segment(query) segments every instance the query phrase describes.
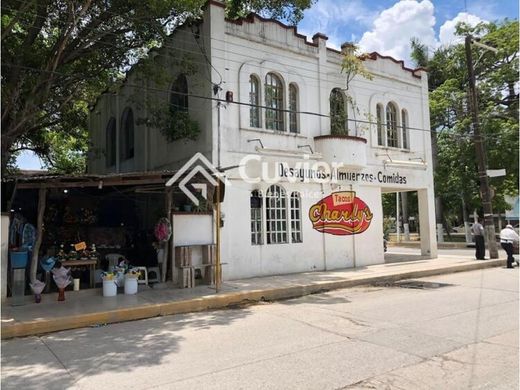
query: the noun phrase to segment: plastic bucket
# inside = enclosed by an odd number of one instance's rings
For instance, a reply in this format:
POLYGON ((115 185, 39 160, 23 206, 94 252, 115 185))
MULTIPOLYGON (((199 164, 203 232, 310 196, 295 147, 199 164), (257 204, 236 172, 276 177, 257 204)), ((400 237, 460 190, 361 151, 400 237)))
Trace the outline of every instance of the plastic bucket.
POLYGON ((126 277, 125 279, 124 288, 124 293, 127 295, 132 295, 137 293, 138 289, 138 283, 137 278, 130 278, 126 277))
POLYGON ((105 297, 109 297, 116 296, 117 294, 117 287, 114 280, 103 280, 103 296, 105 297))
POLYGON ((19 252, 12 251, 14 252, 10 252, 11 268, 24 268, 27 266, 28 258, 28 252, 26 251, 17 251, 19 252))

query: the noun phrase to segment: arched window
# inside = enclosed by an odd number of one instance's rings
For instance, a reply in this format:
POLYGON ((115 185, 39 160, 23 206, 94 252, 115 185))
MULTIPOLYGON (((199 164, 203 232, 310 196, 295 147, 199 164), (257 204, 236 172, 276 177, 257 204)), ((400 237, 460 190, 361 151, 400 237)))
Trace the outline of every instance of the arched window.
POLYGON ((404 108, 401 112, 402 132, 402 148, 405 149, 409 149, 408 132, 408 114, 407 112, 404 108))
POLYGON ((273 130, 284 131, 284 117, 283 104, 284 100, 283 91, 283 85, 281 79, 273 73, 267 73, 265 81, 265 105, 267 108, 265 112, 266 118, 266 128, 273 130))
POLYGON ((384 127, 384 110, 382 104, 377 104, 376 109, 377 131, 377 135, 378 145, 382 145, 383 146, 385 145, 384 136, 383 125, 384 127))
POLYGON ((398 134, 397 127, 398 129, 397 118, 397 109, 395 105, 391 102, 387 104, 386 111, 386 119, 387 141, 387 147, 398 147, 398 134))
POLYGON ((291 234, 293 243, 298 243, 302 242, 301 214, 301 207, 300 194, 297 192, 291 192, 290 202, 291 234))
POLYGON ((292 133, 299 133, 299 129, 298 116, 297 112, 299 107, 298 96, 298 89, 295 84, 291 83, 289 86, 289 131, 292 133))
POLYGON ((251 192, 250 200, 251 222, 251 245, 259 245, 263 244, 262 235, 262 196, 260 190, 255 190, 251 192))
POLYGON ((343 92, 339 88, 335 88, 331 91, 330 98, 330 113, 331 135, 348 135, 347 124, 348 119, 345 105, 345 101, 343 92))
POLYGON ((120 152, 121 160, 126 160, 134 157, 134 120, 133 111, 130 107, 125 108, 121 117, 120 142, 120 152))
POLYGON ((249 93, 250 115, 250 126, 258 128, 260 127, 260 110, 259 103, 260 105, 259 87, 260 83, 257 77, 253 75, 250 75, 249 84, 249 93))
POLYGON ((184 74, 180 74, 176 79, 172 85, 171 89, 170 100, 170 110, 173 112, 188 112, 188 85, 186 76, 184 74))
POLYGON ((287 224, 286 193, 282 186, 273 185, 268 188, 266 195, 266 222, 267 244, 288 243, 287 224))
POLYGON ((114 117, 111 117, 108 122, 106 128, 105 156, 106 160, 106 167, 113 167, 116 163, 116 121, 114 117))

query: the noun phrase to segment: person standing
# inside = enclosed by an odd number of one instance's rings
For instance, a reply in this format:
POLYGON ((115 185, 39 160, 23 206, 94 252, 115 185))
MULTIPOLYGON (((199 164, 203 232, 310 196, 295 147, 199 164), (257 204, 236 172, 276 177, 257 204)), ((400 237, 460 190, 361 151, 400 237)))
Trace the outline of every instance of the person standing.
POLYGON ((515 242, 518 246, 519 239, 519 235, 513 229, 512 225, 508 224, 505 228, 501 230, 500 235, 500 240, 502 248, 506 251, 507 255, 507 268, 514 268, 513 263, 514 263, 513 250, 515 242))
POLYGON ((475 256, 477 260, 485 260, 485 248, 484 233, 484 229, 481 223, 483 219, 479 218, 473 225, 471 229, 475 239, 475 243, 476 249, 475 256))

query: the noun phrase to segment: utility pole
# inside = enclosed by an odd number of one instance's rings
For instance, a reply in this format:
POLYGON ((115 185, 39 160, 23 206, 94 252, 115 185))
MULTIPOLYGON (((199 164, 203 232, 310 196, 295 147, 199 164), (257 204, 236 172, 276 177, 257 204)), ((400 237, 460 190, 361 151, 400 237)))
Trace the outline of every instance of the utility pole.
MULTIPOLYGON (((469 99, 472 112, 473 134, 475 148, 478 165, 478 175, 480 183, 480 191, 484 215, 485 234, 488 244, 489 255, 491 259, 498 258, 498 250, 496 242, 495 231, 492 207, 492 199, 487 172, 486 150, 480 130, 478 114, 478 104, 477 95, 471 50, 471 45, 474 39, 468 34, 465 39, 465 49, 469 80, 469 99)), ((495 49, 479 43, 478 46, 494 51, 495 49)))

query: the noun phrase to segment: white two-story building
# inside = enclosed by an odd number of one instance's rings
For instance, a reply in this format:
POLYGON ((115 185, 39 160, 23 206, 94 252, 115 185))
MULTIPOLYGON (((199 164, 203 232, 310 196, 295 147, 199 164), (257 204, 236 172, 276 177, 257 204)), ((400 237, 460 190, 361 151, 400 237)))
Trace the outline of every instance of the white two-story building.
POLYGON ((154 63, 165 71, 162 78, 150 77, 141 69, 132 70, 118 92, 101 95, 90 117, 92 149, 89 172, 100 173, 178 169, 199 151, 224 173, 228 183, 222 205, 223 219, 221 256, 225 279, 364 266, 384 262, 382 192, 418 191, 421 251, 424 256, 436 257, 435 225, 427 75, 423 69, 409 69, 400 61, 371 52, 363 63, 372 76, 372 80, 357 76, 346 86, 346 76, 341 72, 342 52, 326 47, 327 37, 318 33, 309 41, 292 27, 254 15, 238 20, 227 20, 222 3, 209 1, 201 20, 178 28, 164 46, 152 54, 154 63), (196 140, 170 140, 152 124, 154 108, 168 104, 174 111, 187 112, 201 131, 196 140))

